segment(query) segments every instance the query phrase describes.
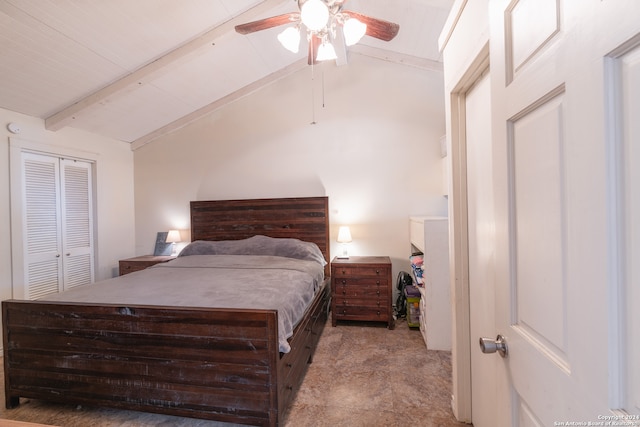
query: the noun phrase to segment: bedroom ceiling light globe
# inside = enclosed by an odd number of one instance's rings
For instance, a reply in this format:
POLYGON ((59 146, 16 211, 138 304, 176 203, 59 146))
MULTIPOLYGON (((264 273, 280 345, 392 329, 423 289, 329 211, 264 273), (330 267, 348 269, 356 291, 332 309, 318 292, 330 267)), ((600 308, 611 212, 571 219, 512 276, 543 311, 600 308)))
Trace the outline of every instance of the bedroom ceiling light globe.
POLYGON ((327 42, 323 42, 318 48, 316 59, 317 61, 334 60, 337 58, 335 49, 331 43, 327 42))
POLYGON ((301 7, 301 19, 303 23, 309 30, 317 32, 326 27, 329 20, 330 13, 326 4, 320 0, 307 0, 301 7))
POLYGON ((298 53, 301 38, 299 28, 295 27, 289 27, 279 34, 277 37, 280 43, 288 50, 294 53, 298 53))
POLYGON ((343 27, 343 31, 345 42, 347 46, 351 46, 359 42, 366 33, 367 25, 355 18, 350 18, 345 21, 343 27))

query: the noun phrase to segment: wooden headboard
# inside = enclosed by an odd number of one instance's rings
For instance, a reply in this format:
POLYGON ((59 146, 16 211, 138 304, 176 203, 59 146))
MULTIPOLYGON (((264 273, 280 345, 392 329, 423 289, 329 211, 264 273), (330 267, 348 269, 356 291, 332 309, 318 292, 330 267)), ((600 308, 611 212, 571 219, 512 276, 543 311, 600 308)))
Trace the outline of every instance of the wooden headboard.
POLYGON ((316 243, 324 255, 327 262, 331 262, 329 250, 329 230, 328 197, 305 197, 303 198, 282 198, 208 201, 192 201, 190 205, 191 211, 191 231, 192 241, 201 240, 237 240, 251 237, 255 235, 264 235, 276 238, 295 238, 305 241, 316 243))

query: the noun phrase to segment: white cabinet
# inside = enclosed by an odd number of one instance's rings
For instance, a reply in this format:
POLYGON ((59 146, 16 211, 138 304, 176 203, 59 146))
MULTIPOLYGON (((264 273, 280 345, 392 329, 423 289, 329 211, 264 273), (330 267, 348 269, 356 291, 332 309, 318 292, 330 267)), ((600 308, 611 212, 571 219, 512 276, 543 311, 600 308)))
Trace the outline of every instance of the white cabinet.
POLYGON ((421 293, 420 320, 420 329, 428 349, 451 351, 452 335, 452 318, 450 294, 449 272, 448 217, 416 216, 410 218, 410 238, 412 246, 422 252, 424 261, 423 268, 424 286, 419 288, 421 293))

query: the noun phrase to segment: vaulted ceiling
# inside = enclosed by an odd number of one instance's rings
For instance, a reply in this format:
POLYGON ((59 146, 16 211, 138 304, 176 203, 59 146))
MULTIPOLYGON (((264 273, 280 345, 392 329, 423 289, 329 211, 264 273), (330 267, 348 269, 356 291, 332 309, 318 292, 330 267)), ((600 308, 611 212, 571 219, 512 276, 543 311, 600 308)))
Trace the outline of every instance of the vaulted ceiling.
MULTIPOLYGON (((69 126, 132 143, 132 148, 139 147, 261 87, 309 65, 306 49, 294 54, 282 48, 276 37, 285 27, 279 27, 245 35, 235 33, 234 26, 242 23, 298 10, 294 0, 0 0, 0 107, 43 119, 47 128, 54 131, 69 126)), ((437 40, 454 0, 346 0, 345 9, 400 24, 399 34, 389 43, 366 36, 356 45, 346 48, 332 66, 348 66, 349 55, 360 54, 427 70, 441 70, 437 40)))

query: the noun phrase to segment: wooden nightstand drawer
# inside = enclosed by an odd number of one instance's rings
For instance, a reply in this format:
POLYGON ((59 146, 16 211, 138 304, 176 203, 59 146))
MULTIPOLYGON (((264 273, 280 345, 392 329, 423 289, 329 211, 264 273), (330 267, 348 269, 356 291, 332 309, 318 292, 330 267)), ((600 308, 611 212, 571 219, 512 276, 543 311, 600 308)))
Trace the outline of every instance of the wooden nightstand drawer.
POLYGON ((370 257, 351 257, 347 259, 334 259, 331 264, 332 288, 332 323, 335 327, 338 320, 376 321, 387 321, 389 328, 393 327, 391 277, 391 263, 389 257, 370 257))
POLYGON ((388 282, 382 281, 375 283, 370 282, 360 279, 354 279, 344 280, 338 279, 340 280, 334 281, 335 295, 339 297, 343 295, 351 297, 364 297, 387 296, 389 292, 389 287, 388 282))
POLYGON ((372 321, 388 321, 386 310, 379 307, 355 306, 337 306, 333 314, 338 320, 372 321))
POLYGON ((119 274, 120 276, 145 269, 154 265, 165 262, 166 262, 176 258, 172 256, 158 256, 147 255, 121 260, 119 262, 119 274))
POLYGON ((337 296, 335 301, 336 307, 357 307, 379 309, 386 307, 386 298, 355 297, 341 296, 337 296))
POLYGON ((339 266, 335 269, 336 273, 334 277, 381 277, 385 278, 389 273, 390 268, 386 268, 377 266, 361 266, 363 267, 348 266, 339 266))

